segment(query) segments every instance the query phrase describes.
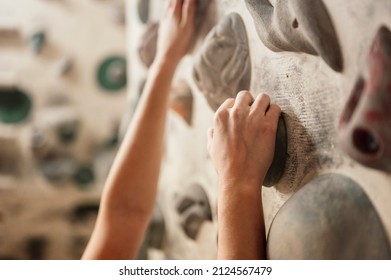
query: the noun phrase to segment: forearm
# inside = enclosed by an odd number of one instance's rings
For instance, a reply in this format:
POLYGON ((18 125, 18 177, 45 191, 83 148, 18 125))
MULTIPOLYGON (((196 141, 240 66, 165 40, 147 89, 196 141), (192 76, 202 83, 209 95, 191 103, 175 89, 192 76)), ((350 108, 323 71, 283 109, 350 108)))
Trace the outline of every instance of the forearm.
POLYGON ((149 74, 143 95, 111 170, 102 195, 101 205, 93 235, 83 258, 88 259, 130 259, 135 258, 142 241, 155 205, 160 166, 163 149, 163 141, 171 82, 175 71, 176 63, 169 64, 166 60, 158 60, 152 67, 149 74))
POLYGON ((176 63, 171 64, 165 60, 159 60, 151 68, 143 94, 133 120, 124 139, 122 146, 119 152, 108 180, 105 195, 109 201, 107 204, 114 204, 110 211, 122 210, 117 208, 120 206, 128 213, 128 207, 144 212, 151 213, 153 209, 155 194, 159 176, 159 172, 163 150, 163 142, 168 105, 169 94, 171 83, 175 71, 176 63))
POLYGON ((265 253, 266 249, 265 230, 262 201, 262 190, 260 186, 251 184, 245 185, 228 186, 227 183, 220 182, 219 190, 218 209, 219 238, 218 241, 218 259, 222 259, 227 260, 231 259, 236 260, 245 259, 249 260, 262 259, 266 258, 265 253))
POLYGON ((173 0, 168 1, 160 23, 157 53, 154 64, 150 69, 145 89, 133 119, 111 170, 102 195, 101 205, 94 231, 83 257, 85 259, 127 259, 136 257, 154 208, 156 197, 163 147, 165 126, 168 108, 170 87, 178 63, 189 50, 194 30, 195 0, 173 0))

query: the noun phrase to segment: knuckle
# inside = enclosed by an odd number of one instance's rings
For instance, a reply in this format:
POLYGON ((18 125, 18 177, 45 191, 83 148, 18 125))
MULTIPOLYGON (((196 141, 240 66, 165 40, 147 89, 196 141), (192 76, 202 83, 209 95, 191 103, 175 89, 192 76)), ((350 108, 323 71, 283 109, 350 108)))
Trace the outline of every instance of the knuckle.
POLYGON ((235 99, 233 98, 229 98, 225 101, 230 104, 235 102, 235 99))
POLYGON ((238 96, 246 95, 250 93, 246 90, 241 90, 243 91, 239 91, 237 95, 238 96))
POLYGON ((236 122, 241 120, 242 118, 243 113, 242 112, 240 109, 233 109, 231 115, 232 119, 236 122))
POLYGON ((237 98, 244 98, 253 99, 252 95, 249 91, 243 90, 244 91, 240 91, 237 95, 237 98))
POLYGON ((281 112, 281 108, 276 104, 272 104, 271 107, 272 110, 278 114, 282 113, 281 112))
POLYGON ((217 111, 214 118, 215 123, 220 123, 226 121, 228 119, 229 115, 228 111, 224 109, 217 111))
POLYGON ((269 103, 270 103, 270 99, 269 95, 265 94, 261 94, 261 98, 260 96, 262 102, 269 103))

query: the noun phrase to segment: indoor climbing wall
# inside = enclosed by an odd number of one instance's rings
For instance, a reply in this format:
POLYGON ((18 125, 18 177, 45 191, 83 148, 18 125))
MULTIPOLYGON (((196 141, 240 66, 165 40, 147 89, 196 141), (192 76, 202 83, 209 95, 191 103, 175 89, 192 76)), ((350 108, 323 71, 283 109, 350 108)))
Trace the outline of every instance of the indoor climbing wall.
POLYGON ((123 116, 130 107, 127 103, 126 40, 126 13, 124 0, 95 1, 91 0, 60 0, 56 1, 40 0, 0 0, 0 259, 79 259, 91 234, 99 204, 100 194, 119 142, 118 134, 123 116))
MULTIPOLYGON (((284 112, 279 124, 276 155, 263 189, 268 243, 268 257, 272 259, 322 259, 391 258, 391 189, 390 128, 391 2, 382 0, 343 1, 331 0, 198 0, 195 37, 192 50, 180 65, 172 87, 170 116, 167 125, 166 144, 156 209, 139 258, 162 259, 212 259, 216 257, 217 241, 217 177, 206 148, 206 132, 213 123, 214 112, 225 99, 235 96, 236 92, 249 89, 255 96, 262 92, 268 93, 284 112)), ((101 191, 116 150, 143 89, 148 70, 154 59, 159 20, 166 0, 128 0, 107 0, 0 0, 0 259, 79 259, 90 236, 98 208, 101 191)))
MULTIPOLYGON (((279 126, 276 155, 263 190, 268 243, 268 257, 272 259, 390 259, 391 221, 390 133, 391 121, 388 112, 391 108, 391 2, 379 0, 350 1, 326 0, 218 0, 206 1, 198 0, 196 34, 192 51, 180 64, 173 84, 171 110, 167 126, 166 145, 156 212, 144 245, 143 257, 158 259, 212 259, 216 257, 217 239, 217 218, 216 213, 217 177, 207 151, 206 132, 213 123, 214 112, 226 98, 233 97, 239 90, 250 90, 255 96, 263 92, 268 93, 274 102, 281 106, 283 113, 279 126)), ((128 52, 130 76, 130 100, 136 103, 142 91, 144 81, 155 55, 158 24, 165 2, 160 0, 137 0, 128 2, 128 52)))

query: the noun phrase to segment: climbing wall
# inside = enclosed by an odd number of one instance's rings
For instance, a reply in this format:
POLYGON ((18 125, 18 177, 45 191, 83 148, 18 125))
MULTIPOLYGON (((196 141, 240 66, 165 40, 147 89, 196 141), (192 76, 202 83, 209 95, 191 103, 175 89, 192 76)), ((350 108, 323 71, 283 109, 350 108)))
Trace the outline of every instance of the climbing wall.
MULTIPOLYGON (((328 0, 198 0, 196 25, 197 31, 192 50, 181 63, 172 86, 171 110, 167 124, 166 143, 155 213, 139 257, 143 259, 215 259, 217 249, 217 177, 206 148, 206 132, 213 123, 214 111, 224 99, 235 96, 237 91, 249 89, 255 96, 262 92, 268 93, 284 112, 278 135, 278 156, 272 166, 263 194, 268 243, 268 257, 272 259, 321 259, 390 258, 391 223, 390 125, 391 2, 379 0, 348 1, 328 0)), ((121 138, 136 106, 156 50, 156 34, 165 0, 130 0, 103 0, 0 0, 0 259, 79 259, 92 231, 104 182, 121 138)))
POLYGON ((127 103, 125 0, 96 1, 84 0, 60 0, 56 1, 36 0, 0 0, 0 259, 79 259, 91 234, 99 204, 100 194, 119 142, 118 135, 123 116, 130 107, 127 103))
MULTIPOLYGON (((214 112, 224 99, 234 96, 240 90, 248 89, 255 95, 265 92, 282 108, 285 127, 281 125, 279 156, 283 159, 276 161, 272 187, 262 189, 268 239, 268 258, 295 259, 359 259, 366 258, 375 259, 390 258, 391 221, 390 212, 391 186, 389 149, 391 124, 388 111, 390 107, 391 3, 386 1, 291 0, 223 0, 205 1, 199 0, 197 16, 197 36, 192 51, 180 64, 173 85, 172 109, 167 125, 166 146, 156 213, 145 246, 144 257, 174 259, 212 259, 216 257, 217 239, 217 218, 216 214, 217 178, 206 148, 206 131, 212 126, 214 112), (190 102, 182 103, 174 96, 186 92, 190 102)), ((156 0, 128 2, 128 51, 131 86, 130 99, 135 103, 138 99, 156 48, 156 30, 165 1, 156 0)))

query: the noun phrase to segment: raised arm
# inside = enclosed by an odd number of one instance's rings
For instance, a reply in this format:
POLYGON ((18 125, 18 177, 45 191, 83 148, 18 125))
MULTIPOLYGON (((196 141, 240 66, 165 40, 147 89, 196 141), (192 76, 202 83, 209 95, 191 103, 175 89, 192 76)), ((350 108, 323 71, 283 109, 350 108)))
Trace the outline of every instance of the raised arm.
POLYGON ((210 130, 208 148, 218 173, 219 179, 218 210, 218 259, 266 259, 266 242, 262 200, 262 194, 261 185, 272 162, 275 146, 275 141, 278 121, 281 113, 280 108, 274 104, 270 104, 269 96, 261 94, 254 100, 250 92, 244 91, 239 93, 236 99, 228 99, 218 110, 215 117, 214 128, 210 130))
POLYGON ((154 209, 156 195, 163 148, 163 142, 168 104, 170 86, 178 63, 189 50, 194 31, 195 0, 169 0, 161 22, 159 32, 157 56, 150 70, 143 95, 112 168, 104 189, 97 221, 91 238, 82 258, 87 259, 132 259, 136 257, 154 209))

